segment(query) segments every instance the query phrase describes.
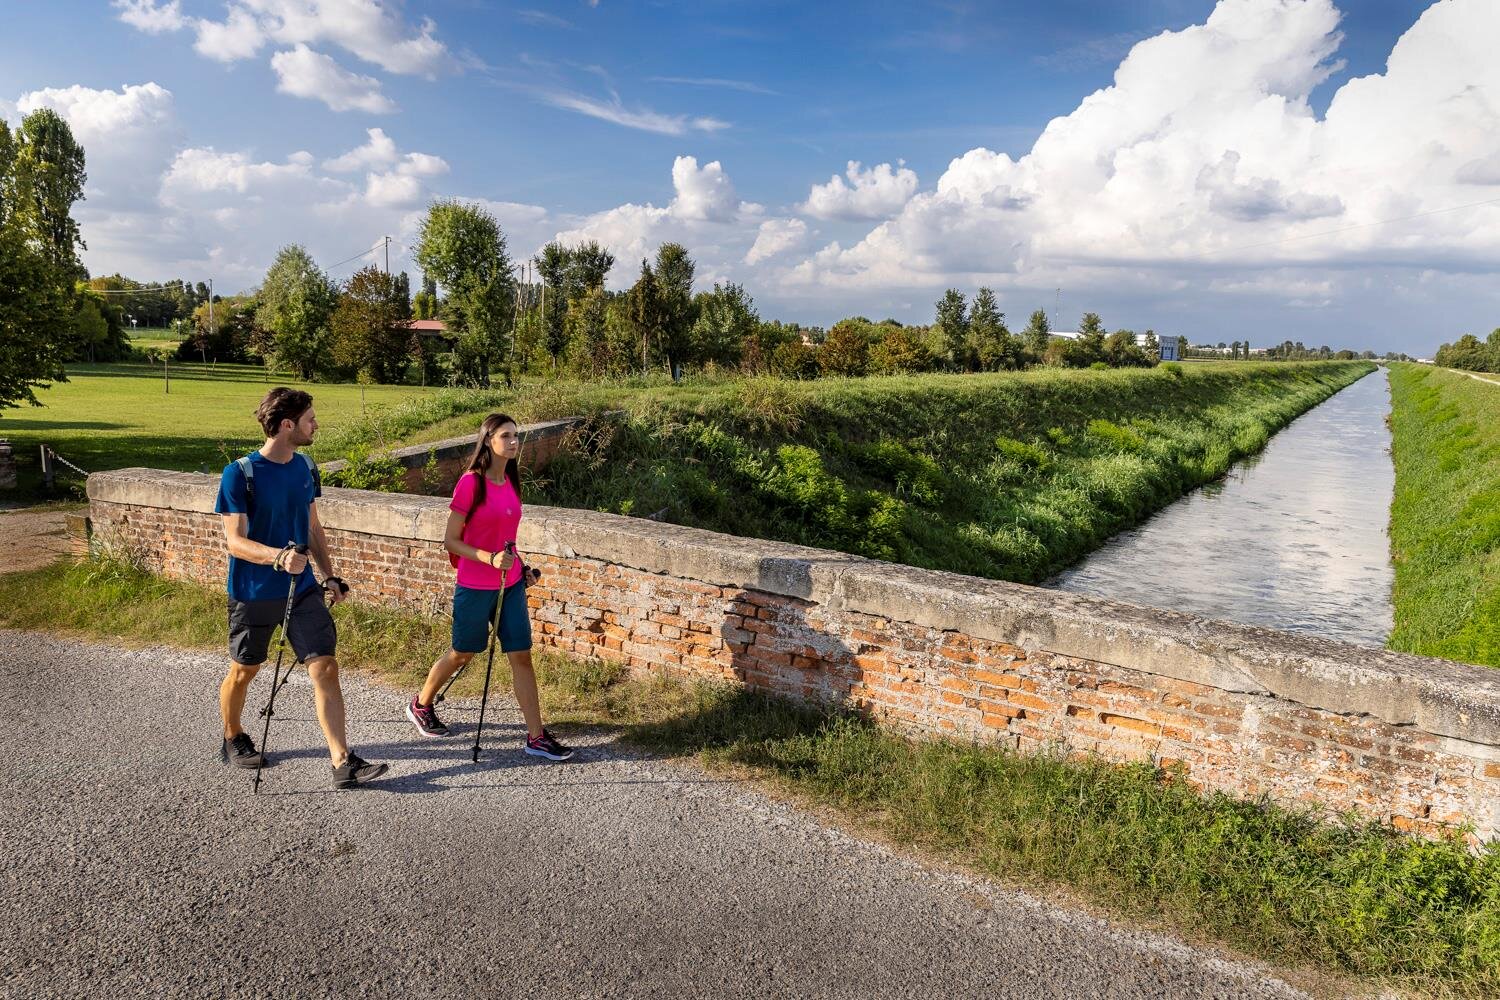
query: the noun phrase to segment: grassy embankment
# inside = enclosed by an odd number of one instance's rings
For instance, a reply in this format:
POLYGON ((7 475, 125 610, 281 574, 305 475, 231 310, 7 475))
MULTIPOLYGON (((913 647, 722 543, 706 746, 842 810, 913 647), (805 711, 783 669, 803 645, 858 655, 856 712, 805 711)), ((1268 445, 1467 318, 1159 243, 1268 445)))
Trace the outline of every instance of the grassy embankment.
MULTIPOLYGON (((758 380, 635 391, 590 387, 586 393, 548 386, 539 400, 522 395, 506 403, 519 418, 623 409, 624 420, 600 420, 547 468, 530 497, 541 502, 644 516, 746 536, 797 542, 914 565, 1029 583, 1041 580, 1188 491, 1222 475, 1235 460, 1262 449, 1270 434, 1373 367, 1358 362, 1296 365, 1235 364, 1140 371, 1045 371, 967 376, 926 376, 797 382, 758 380)), ((423 431, 422 438, 464 433, 477 422, 465 414, 423 431)))
POLYGON ((1500 384, 1488 383, 1451 370, 1412 364, 1391 365, 1393 454, 1396 475, 1391 527, 1394 576, 1395 626, 1388 644, 1394 649, 1500 667, 1500 384))
MULTIPOLYGON (((1196 793, 1186 783, 1146 765, 1127 766, 944 742, 911 743, 853 716, 803 707, 725 687, 626 677, 617 666, 542 653, 537 657, 545 711, 560 732, 572 724, 602 725, 651 750, 696 757, 711 769, 760 780, 782 794, 832 810, 854 831, 1009 882, 1075 897, 1200 941, 1213 940, 1313 975, 1354 976, 1440 996, 1500 996, 1500 844, 1472 855, 1461 841, 1424 842, 1372 824, 1327 822, 1270 804, 1196 793)), ((146 576, 116 563, 59 564, 44 570, 0 576, 0 626, 70 631, 112 639, 220 650, 223 642, 223 591, 146 576)), ((338 607, 342 662, 410 690, 448 641, 445 620, 400 615, 352 603, 338 607)), ((471 671, 455 688, 459 696, 475 696, 479 675, 471 671)), ((1345 996, 1345 984, 1322 987, 1345 996)))
MULTIPOLYGON (((395 444, 471 433, 481 413, 500 408, 523 420, 624 410, 624 420, 598 419, 528 492, 533 501, 641 515, 743 535, 791 541, 994 578, 1036 582, 1077 559, 1117 532, 1223 472, 1291 419, 1370 369, 1364 363, 1224 364, 1144 371, 1044 371, 964 376, 923 376, 820 381, 702 380, 675 386, 657 379, 610 383, 526 382, 513 392, 311 384, 323 430, 311 453, 321 461, 395 444)), ((44 441, 87 470, 136 466, 213 470, 259 441, 250 413, 269 383, 257 367, 178 365, 166 394, 158 370, 128 365, 78 367, 71 380, 41 393, 46 409, 8 412, 0 422, 22 462, 23 488, 36 484, 35 444, 44 441)))

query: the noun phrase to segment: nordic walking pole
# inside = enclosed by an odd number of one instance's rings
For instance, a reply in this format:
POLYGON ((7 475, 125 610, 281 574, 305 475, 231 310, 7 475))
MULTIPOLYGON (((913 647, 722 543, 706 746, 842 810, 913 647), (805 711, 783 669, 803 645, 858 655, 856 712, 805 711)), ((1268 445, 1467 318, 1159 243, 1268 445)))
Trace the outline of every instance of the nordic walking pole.
MULTIPOLYGON (((260 749, 260 760, 257 766, 254 781, 253 792, 258 795, 262 769, 264 765, 271 718, 274 713, 274 701, 280 686, 278 682, 281 665, 286 646, 290 618, 300 574, 291 574, 288 595, 283 618, 278 646, 277 656, 273 670, 272 686, 267 704, 261 713, 264 719, 263 734, 260 749)), ((309 547, 299 544, 294 550, 299 554, 306 555, 309 547)), ((295 666, 295 662, 287 669, 288 678, 295 666)))
MULTIPOLYGON (((503 613, 503 604, 506 592, 505 577, 509 570, 501 575, 501 581, 489 644, 485 679, 480 711, 472 754, 472 762, 477 764, 479 757, 480 741, 490 684, 495 647, 498 641, 498 635, 503 613)), ((514 542, 506 542, 505 551, 514 554, 514 542)))

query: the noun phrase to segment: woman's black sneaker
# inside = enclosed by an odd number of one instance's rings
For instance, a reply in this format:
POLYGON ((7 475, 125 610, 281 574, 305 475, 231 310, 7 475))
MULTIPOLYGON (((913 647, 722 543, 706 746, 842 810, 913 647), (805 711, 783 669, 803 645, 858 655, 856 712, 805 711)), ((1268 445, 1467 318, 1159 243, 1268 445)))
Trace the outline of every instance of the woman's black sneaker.
POLYGON ((369 763, 351 752, 342 766, 333 768, 334 786, 339 789, 353 788, 381 777, 389 769, 386 763, 369 763))
POLYGON ((247 733, 241 732, 231 739, 224 740, 221 749, 221 761, 226 764, 245 769, 254 769, 262 765, 262 755, 257 752, 253 742, 247 733))
POLYGON ((544 758, 555 761, 563 761, 572 757, 576 751, 556 741, 545 728, 540 736, 527 738, 523 753, 544 758))
POLYGON ((413 698, 406 708, 406 714, 409 719, 425 737, 436 738, 449 735, 450 730, 439 718, 435 710, 435 705, 424 706, 419 703, 418 697, 413 698))

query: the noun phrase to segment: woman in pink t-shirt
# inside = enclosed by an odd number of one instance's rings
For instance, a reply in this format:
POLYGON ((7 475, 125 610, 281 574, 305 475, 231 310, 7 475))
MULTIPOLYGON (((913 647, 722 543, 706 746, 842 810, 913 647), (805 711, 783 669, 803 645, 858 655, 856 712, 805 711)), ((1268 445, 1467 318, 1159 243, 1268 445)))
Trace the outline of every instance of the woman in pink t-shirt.
POLYGON ((552 760, 567 760, 575 752, 554 739, 542 724, 535 673, 531 658, 531 631, 525 590, 540 574, 524 567, 513 552, 522 513, 518 467, 520 436, 516 423, 504 414, 490 414, 484 421, 466 471, 455 486, 443 543, 458 569, 453 602, 452 648, 433 663, 422 691, 407 705, 406 715, 424 736, 437 738, 450 733, 435 712, 434 699, 441 686, 475 655, 486 650, 497 601, 503 600, 498 640, 511 665, 514 692, 529 731, 523 753, 552 760))

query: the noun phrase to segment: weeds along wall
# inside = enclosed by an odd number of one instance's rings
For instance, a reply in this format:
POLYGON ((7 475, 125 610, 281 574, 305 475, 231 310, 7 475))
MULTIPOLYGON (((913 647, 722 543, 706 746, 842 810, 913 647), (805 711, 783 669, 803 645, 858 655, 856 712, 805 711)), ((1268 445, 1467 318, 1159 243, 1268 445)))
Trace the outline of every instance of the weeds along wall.
MULTIPOLYGON (((839 553, 582 510, 530 507, 522 527, 519 548, 544 577, 528 594, 537 642, 572 654, 617 660, 636 671, 721 679, 792 698, 844 702, 910 734, 1000 744, 1031 752, 1062 751, 1179 767, 1187 780, 1204 789, 1361 814, 1427 834, 1468 823, 1480 839, 1500 833, 1500 676, 1494 670, 1216 622, 1033 587, 900 566, 839 553)), ((445 498, 330 489, 318 504, 341 573, 359 599, 436 615, 448 612, 453 575, 440 541, 448 512, 445 498)), ((135 469, 93 475, 89 481, 91 542, 167 575, 221 586, 226 557, 213 476, 135 469)))

